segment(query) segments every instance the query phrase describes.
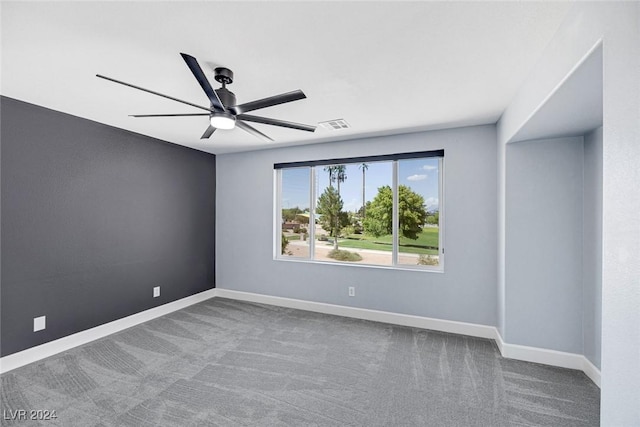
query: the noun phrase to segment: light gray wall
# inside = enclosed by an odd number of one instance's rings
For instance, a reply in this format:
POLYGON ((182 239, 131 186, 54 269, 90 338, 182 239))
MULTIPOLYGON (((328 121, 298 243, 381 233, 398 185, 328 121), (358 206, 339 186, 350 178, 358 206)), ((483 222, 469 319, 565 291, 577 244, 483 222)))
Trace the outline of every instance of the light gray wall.
POLYGON ((583 246, 583 316, 584 354, 596 367, 600 368, 601 352, 601 319, 602 297, 602 168, 603 130, 601 127, 584 136, 584 171, 583 226, 584 231, 583 246))
POLYGON ((583 161, 583 146, 582 137, 574 137, 507 144, 506 151, 506 315, 507 320, 504 339, 509 343, 581 354, 583 350, 582 339, 582 261, 583 161))
POLYGON ((497 281, 496 285, 497 291, 497 328, 500 335, 504 340, 506 328, 506 268, 505 264, 506 258, 506 229, 505 225, 506 207, 506 145, 500 141, 497 141, 497 175, 498 179, 497 186, 497 194, 498 198, 497 203, 497 281))
POLYGON ((2 96, 1 159, 1 225, 2 229, 1 314, 2 357, 6 355, 212 288, 214 283, 215 156, 18 101, 2 96), (47 329, 33 333, 33 317, 47 316, 47 329), (152 299, 153 286, 161 286, 161 297, 152 299))
POLYGON ((505 111, 498 124, 499 142, 506 143, 543 101, 595 44, 601 41, 603 46, 603 264, 602 286, 601 425, 640 425, 640 309, 640 222, 637 217, 640 210, 640 121, 640 78, 640 2, 576 2, 572 7, 534 69, 505 111))
POLYGON ((497 190, 495 125, 418 133, 217 156, 217 285, 221 288, 328 303, 489 325, 496 325, 496 196, 497 190), (306 263, 274 260, 274 208, 273 163, 430 150, 445 149, 445 237, 446 262, 444 273, 405 271, 378 268, 306 263), (356 286, 356 297, 347 297, 347 286, 356 286))

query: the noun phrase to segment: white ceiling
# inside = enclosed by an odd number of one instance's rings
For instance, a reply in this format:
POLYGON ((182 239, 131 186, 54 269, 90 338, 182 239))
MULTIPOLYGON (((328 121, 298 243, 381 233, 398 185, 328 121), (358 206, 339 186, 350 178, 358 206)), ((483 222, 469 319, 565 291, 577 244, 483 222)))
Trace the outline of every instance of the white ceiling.
POLYGON ((553 36, 571 4, 562 2, 231 2, 5 2, 1 3, 2 36, 1 94, 7 96, 204 151, 222 153, 353 138, 363 136, 496 122, 553 36), (276 140, 268 144, 238 129, 216 132, 209 141, 198 139, 209 124, 206 117, 170 118, 130 118, 128 114, 201 112, 194 108, 96 78, 98 73, 206 106, 209 102, 180 56, 181 51, 196 57, 215 88, 212 69, 223 65, 233 70, 236 79, 230 87, 241 103, 297 89, 305 91, 307 99, 249 113, 309 124, 343 117, 351 126, 351 130, 331 131, 319 128, 313 133, 256 124, 256 128, 276 140))

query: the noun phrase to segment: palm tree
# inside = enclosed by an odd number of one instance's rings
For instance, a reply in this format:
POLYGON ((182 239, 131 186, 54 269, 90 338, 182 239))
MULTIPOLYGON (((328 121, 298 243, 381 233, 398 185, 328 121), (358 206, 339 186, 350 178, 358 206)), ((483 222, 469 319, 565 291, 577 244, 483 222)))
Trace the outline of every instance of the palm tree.
MULTIPOLYGON (((347 178, 345 165, 334 165, 332 166, 325 166, 323 170, 329 173, 329 186, 332 187, 334 181, 338 182, 337 183, 337 194, 340 198, 340 183, 345 181, 347 178)), ((334 246, 336 250, 338 247, 337 242, 338 236, 338 232, 335 233, 334 240, 334 246)), ((340 219, 340 215, 336 215, 336 230, 340 229, 339 223, 340 219)))
POLYGON ((363 163, 359 165, 359 167, 362 171, 362 219, 364 219, 366 215, 365 206, 365 174, 367 169, 368 171, 368 165, 367 163, 363 163))
POLYGON ((345 181, 347 177, 346 172, 346 165, 335 165, 333 166, 325 166, 323 170, 329 173, 329 186, 333 186, 333 182, 337 182, 337 186, 338 194, 340 193, 340 183, 345 181))
POLYGON ((333 185, 334 177, 335 166, 326 166, 322 169, 325 171, 329 173, 329 186, 331 187, 333 185))
POLYGON ((334 167, 335 180, 337 181, 337 186, 338 194, 340 194, 340 183, 345 181, 347 179, 346 170, 346 166, 344 165, 339 165, 334 167))

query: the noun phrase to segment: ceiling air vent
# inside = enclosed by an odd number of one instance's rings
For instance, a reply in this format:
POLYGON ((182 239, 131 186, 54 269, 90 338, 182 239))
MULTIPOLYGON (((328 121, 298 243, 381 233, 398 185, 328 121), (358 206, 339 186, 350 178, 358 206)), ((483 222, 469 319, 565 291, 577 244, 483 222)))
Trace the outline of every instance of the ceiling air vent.
POLYGON ((331 120, 323 122, 319 122, 318 125, 326 129, 333 130, 337 130, 346 129, 350 127, 348 123, 343 119, 333 119, 335 120, 331 120))

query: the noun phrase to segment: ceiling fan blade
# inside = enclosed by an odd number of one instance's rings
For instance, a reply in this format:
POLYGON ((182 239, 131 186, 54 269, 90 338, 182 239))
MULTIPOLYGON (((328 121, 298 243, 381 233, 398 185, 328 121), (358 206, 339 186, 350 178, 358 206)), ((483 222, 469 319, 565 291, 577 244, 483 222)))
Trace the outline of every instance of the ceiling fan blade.
POLYGON ((314 132, 316 128, 315 126, 306 125, 287 121, 269 118, 250 115, 242 114, 237 116, 237 119, 245 120, 246 121, 265 124, 307 131, 314 132))
POLYGON ((254 101, 235 106, 234 109, 236 115, 251 111, 298 100, 306 98, 306 95, 300 90, 294 91, 254 101))
POLYGON ((216 129, 212 126, 210 124, 200 139, 207 139, 213 134, 216 129))
POLYGON ((146 92, 175 101, 188 105, 201 109, 208 111, 211 111, 211 109, 186 101, 170 96, 163 94, 147 89, 131 84, 98 74, 96 74, 96 77, 100 78, 120 84, 126 86, 146 92))
POLYGON ((178 114, 151 114, 133 115, 129 115, 129 117, 134 117, 138 118, 145 117, 174 117, 201 116, 208 116, 211 114, 207 113, 180 113, 178 114))
POLYGON ((264 134, 251 126, 245 123, 240 120, 236 120, 236 127, 237 127, 256 137, 269 141, 273 141, 273 139, 264 134))
POLYGON ((198 63, 196 59, 188 54, 180 53, 180 54, 188 66, 198 82, 206 94, 210 101, 213 108, 222 111, 226 111, 225 107, 220 100, 218 96, 211 86, 204 73, 198 63))
POLYGON ((201 116, 207 116, 210 114, 206 113, 187 113, 183 114, 129 114, 129 117, 180 117, 201 116))

